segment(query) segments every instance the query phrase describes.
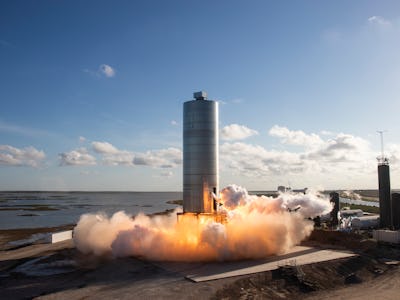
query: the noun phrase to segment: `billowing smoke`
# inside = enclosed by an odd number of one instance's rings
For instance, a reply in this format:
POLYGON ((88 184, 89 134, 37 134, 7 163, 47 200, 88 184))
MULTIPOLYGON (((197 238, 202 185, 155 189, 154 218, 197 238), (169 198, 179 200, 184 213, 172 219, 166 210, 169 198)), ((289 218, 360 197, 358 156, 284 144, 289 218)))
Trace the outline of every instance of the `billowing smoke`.
POLYGON ((361 195, 353 191, 345 190, 347 191, 343 191, 342 194, 344 197, 354 200, 362 200, 361 195))
POLYGON ((217 222, 212 218, 187 214, 181 215, 178 223, 176 214, 180 209, 175 210, 174 214, 151 217, 141 214, 133 218, 122 212, 117 212, 110 218, 102 214, 83 214, 74 230, 74 241, 77 248, 84 253, 92 253, 96 255, 112 255, 116 257, 133 256, 142 257, 150 260, 167 261, 201 261, 251 259, 263 258, 273 254, 281 254, 285 252, 308 236, 313 229, 313 222, 308 219, 320 215, 328 213, 332 208, 328 198, 312 192, 305 194, 283 193, 275 198, 271 197, 250 195, 244 188, 234 185, 230 185, 221 191, 221 202, 220 211, 226 213, 226 222, 221 223, 217 222))

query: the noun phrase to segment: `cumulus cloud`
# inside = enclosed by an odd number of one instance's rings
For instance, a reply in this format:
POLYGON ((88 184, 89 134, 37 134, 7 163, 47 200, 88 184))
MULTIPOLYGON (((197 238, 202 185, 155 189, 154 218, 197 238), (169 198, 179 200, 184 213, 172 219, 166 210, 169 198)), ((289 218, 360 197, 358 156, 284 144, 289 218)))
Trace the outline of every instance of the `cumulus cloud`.
POLYGON ((59 154, 60 164, 62 166, 78 166, 91 165, 95 165, 96 161, 95 157, 89 154, 87 149, 85 148, 81 148, 67 152, 61 153, 59 154))
POLYGON ((307 154, 309 158, 316 159, 321 159, 335 161, 359 161, 359 158, 365 156, 365 154, 370 154, 369 143, 365 140, 359 137, 356 137, 352 135, 342 133, 337 135, 334 139, 330 139, 324 142, 318 150, 307 154))
POLYGON ((251 176, 261 176, 269 174, 275 175, 299 173, 305 170, 306 165, 297 153, 292 153, 284 151, 269 150, 259 145, 253 145, 240 142, 222 144, 220 148, 222 165, 229 168, 237 171, 241 174, 251 176))
POLYGON ((133 165, 132 162, 134 155, 132 152, 124 150, 120 150, 111 144, 107 142, 101 142, 96 141, 92 142, 92 147, 95 152, 102 155, 102 160, 105 165, 133 165))
POLYGON ((323 142, 321 138, 317 134, 311 133, 313 134, 307 134, 303 131, 299 130, 294 131, 287 128, 275 125, 269 130, 269 134, 272 136, 281 138, 281 140, 284 144, 301 146, 310 147, 320 146, 323 142))
POLYGON ((179 149, 170 147, 172 148, 150 151, 144 153, 140 153, 136 154, 133 160, 133 165, 142 165, 155 167, 166 168, 173 168, 182 163, 182 151, 179 149))
POLYGON ((132 162, 134 158, 134 154, 128 151, 124 151, 120 150, 122 151, 118 151, 118 153, 110 154, 104 154, 102 160, 105 165, 110 165, 115 166, 119 165, 132 166, 133 164, 132 162))
POLYGON ((38 150, 32 146, 20 149, 9 145, 0 145, 0 165, 11 166, 23 166, 38 167, 45 157, 46 157, 44 152, 38 150))
POLYGON ((106 64, 101 64, 99 68, 99 72, 106 77, 110 78, 115 76, 116 72, 115 71, 111 66, 106 64))
MULTIPOLYGON (((362 138, 347 134, 334 134, 332 138, 326 139, 322 139, 318 134, 308 134, 299 130, 290 130, 284 127, 275 126, 269 131, 271 136, 279 137, 282 144, 287 145, 295 145, 299 147, 294 151, 269 149, 259 145, 254 145, 241 142, 225 142, 220 147, 221 167, 226 170, 232 170, 241 175, 254 177, 265 176, 287 176, 299 174, 306 177, 312 174, 314 178, 320 174, 330 174, 336 172, 341 174, 345 168, 350 174, 365 174, 366 170, 374 170, 376 153, 372 151, 369 143, 362 138)), ((392 155, 393 159, 400 158, 399 153, 393 147, 392 155)))
POLYGON ((388 160, 392 163, 392 167, 397 168, 399 168, 395 166, 400 162, 400 145, 393 144, 389 144, 386 148, 385 155, 390 159, 388 160))
POLYGON ((141 153, 142 152, 135 152, 124 150, 119 150, 118 148, 107 142, 101 142, 95 141, 91 143, 93 151, 101 155, 103 164, 108 165, 145 166, 160 168, 172 168, 182 164, 182 150, 175 148, 169 148, 157 150, 153 150, 141 153))
POLYGON ((96 153, 105 154, 115 154, 119 152, 119 150, 111 144, 107 142, 101 142, 94 141, 92 144, 93 149, 96 153))
POLYGON ((225 126, 221 131, 221 138, 224 140, 232 141, 233 140, 242 140, 252 136, 260 134, 255 130, 251 129, 243 125, 235 124, 230 124, 232 125, 225 126))

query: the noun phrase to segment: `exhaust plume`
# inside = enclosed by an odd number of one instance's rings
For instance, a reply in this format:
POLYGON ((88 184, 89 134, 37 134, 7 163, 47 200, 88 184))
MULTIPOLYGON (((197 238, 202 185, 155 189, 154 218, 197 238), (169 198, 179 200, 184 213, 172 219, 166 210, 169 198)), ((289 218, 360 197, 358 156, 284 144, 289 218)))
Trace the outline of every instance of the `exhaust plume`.
POLYGON ((111 255, 115 257, 136 256, 158 261, 200 261, 252 259, 263 258, 271 255, 284 253, 307 237, 313 229, 313 222, 307 219, 331 212, 332 206, 328 198, 312 192, 306 194, 294 193, 283 193, 275 197, 249 195, 246 189, 236 185, 230 185, 222 190, 220 196, 220 210, 227 214, 227 222, 223 224, 215 222, 212 218, 202 215, 184 214, 177 223, 176 213, 182 210, 177 208, 172 214, 152 217, 140 214, 133 218, 121 211, 116 213, 110 218, 103 214, 83 214, 74 230, 74 241, 77 248, 84 253, 92 253, 96 255, 111 255))

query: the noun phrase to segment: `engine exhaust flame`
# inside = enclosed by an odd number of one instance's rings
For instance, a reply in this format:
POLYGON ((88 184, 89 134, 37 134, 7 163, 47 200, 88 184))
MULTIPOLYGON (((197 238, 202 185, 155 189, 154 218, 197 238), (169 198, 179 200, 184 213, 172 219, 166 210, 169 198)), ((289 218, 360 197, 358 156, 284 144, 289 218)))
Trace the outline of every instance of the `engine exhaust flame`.
POLYGON ((185 214, 180 217, 178 223, 176 214, 180 209, 169 215, 149 217, 141 213, 133 219, 123 212, 118 212, 109 218, 103 214, 83 214, 74 230, 74 241, 77 248, 84 253, 92 253, 96 255, 104 255, 111 254, 115 257, 138 256, 151 260, 162 261, 202 261, 252 259, 263 258, 270 255, 284 253, 309 235, 313 228, 313 222, 307 219, 330 212, 332 207, 328 198, 312 192, 305 194, 282 193, 275 198, 270 197, 249 195, 245 188, 234 185, 230 185, 222 190, 220 200, 222 204, 221 208, 227 215, 227 222, 223 224, 215 222, 212 218, 185 214))

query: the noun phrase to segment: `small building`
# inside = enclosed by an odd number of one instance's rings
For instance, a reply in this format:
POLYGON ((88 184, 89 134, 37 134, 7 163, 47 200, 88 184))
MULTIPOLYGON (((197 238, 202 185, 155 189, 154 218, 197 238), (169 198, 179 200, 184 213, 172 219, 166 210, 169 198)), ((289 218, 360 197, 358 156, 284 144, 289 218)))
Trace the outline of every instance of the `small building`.
POLYGON ((373 233, 373 238, 377 240, 378 241, 396 244, 399 244, 400 242, 400 231, 384 230, 374 230, 373 233))

